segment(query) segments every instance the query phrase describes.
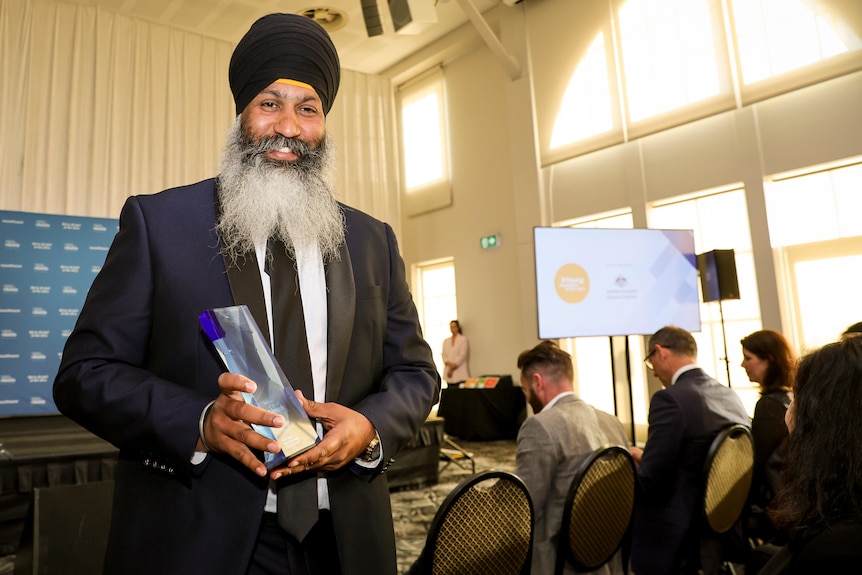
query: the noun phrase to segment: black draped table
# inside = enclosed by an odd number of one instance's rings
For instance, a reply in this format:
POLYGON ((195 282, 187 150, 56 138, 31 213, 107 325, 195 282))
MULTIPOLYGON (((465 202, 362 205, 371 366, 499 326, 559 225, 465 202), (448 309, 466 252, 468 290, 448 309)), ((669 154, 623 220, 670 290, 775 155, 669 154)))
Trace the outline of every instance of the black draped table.
POLYGON ((522 389, 512 385, 510 376, 501 377, 499 384, 492 388, 474 388, 448 387, 442 390, 438 415, 444 419, 444 429, 447 434, 465 440, 481 441, 485 440, 514 439, 522 422, 526 416, 526 402, 522 389))

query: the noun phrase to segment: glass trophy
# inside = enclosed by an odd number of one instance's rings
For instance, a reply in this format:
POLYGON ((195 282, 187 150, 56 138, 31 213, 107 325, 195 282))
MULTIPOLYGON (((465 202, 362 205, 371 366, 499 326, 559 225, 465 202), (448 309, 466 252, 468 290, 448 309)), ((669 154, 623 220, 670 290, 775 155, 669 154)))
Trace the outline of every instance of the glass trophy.
POLYGON ((253 430, 265 437, 276 440, 282 450, 278 454, 264 452, 266 468, 270 470, 284 463, 289 459, 312 447, 320 440, 313 424, 305 412, 246 305, 209 309, 200 315, 199 320, 204 332, 212 342, 228 371, 245 376, 255 382, 257 386, 255 393, 242 392, 242 396, 247 403, 281 415, 285 421, 284 427, 276 428, 252 423, 253 430))

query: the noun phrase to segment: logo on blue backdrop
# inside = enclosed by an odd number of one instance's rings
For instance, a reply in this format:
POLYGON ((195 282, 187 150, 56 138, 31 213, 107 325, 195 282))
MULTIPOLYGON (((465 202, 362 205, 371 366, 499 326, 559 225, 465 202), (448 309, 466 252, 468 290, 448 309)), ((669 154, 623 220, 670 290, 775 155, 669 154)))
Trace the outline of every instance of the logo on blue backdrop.
POLYGON ((66 339, 70 335, 93 279, 100 270, 118 228, 118 220, 110 219, 0 211, 0 270, 3 276, 0 291, 0 416, 45 414, 58 412, 52 398, 52 386, 66 339))

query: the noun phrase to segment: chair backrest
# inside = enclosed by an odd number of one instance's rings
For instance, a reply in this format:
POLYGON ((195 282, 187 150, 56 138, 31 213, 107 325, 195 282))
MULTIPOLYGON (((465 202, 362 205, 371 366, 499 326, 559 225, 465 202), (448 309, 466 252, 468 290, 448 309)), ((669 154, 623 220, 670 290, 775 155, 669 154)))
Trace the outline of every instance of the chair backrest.
POLYGON ((750 429, 740 423, 723 428, 714 439, 709 449, 704 468, 705 479, 703 501, 705 522, 708 529, 717 534, 725 533, 737 522, 745 507, 753 475, 754 453, 753 441, 750 429))
POLYGON ((605 446, 596 450, 581 464, 572 481, 564 506, 561 529, 558 541, 556 572, 562 574, 566 561, 579 571, 593 571, 608 562, 623 543, 629 533, 634 508, 636 475, 635 465, 628 450, 619 446, 605 446))
POLYGON ((519 575, 529 573, 533 532, 533 506, 527 487, 520 478, 511 473, 502 471, 485 471, 474 475, 459 483, 442 503, 431 524, 422 558, 422 573, 432 575, 519 575))

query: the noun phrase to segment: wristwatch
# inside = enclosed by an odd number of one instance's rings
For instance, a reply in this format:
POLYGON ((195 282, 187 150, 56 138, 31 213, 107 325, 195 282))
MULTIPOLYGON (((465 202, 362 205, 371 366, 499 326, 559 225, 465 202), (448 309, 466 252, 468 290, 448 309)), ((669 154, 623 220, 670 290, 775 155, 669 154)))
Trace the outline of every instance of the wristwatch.
POLYGON ((379 438, 375 434, 375 436, 366 447, 363 453, 359 457, 360 460, 366 462, 372 462, 379 458, 380 454, 379 438))

